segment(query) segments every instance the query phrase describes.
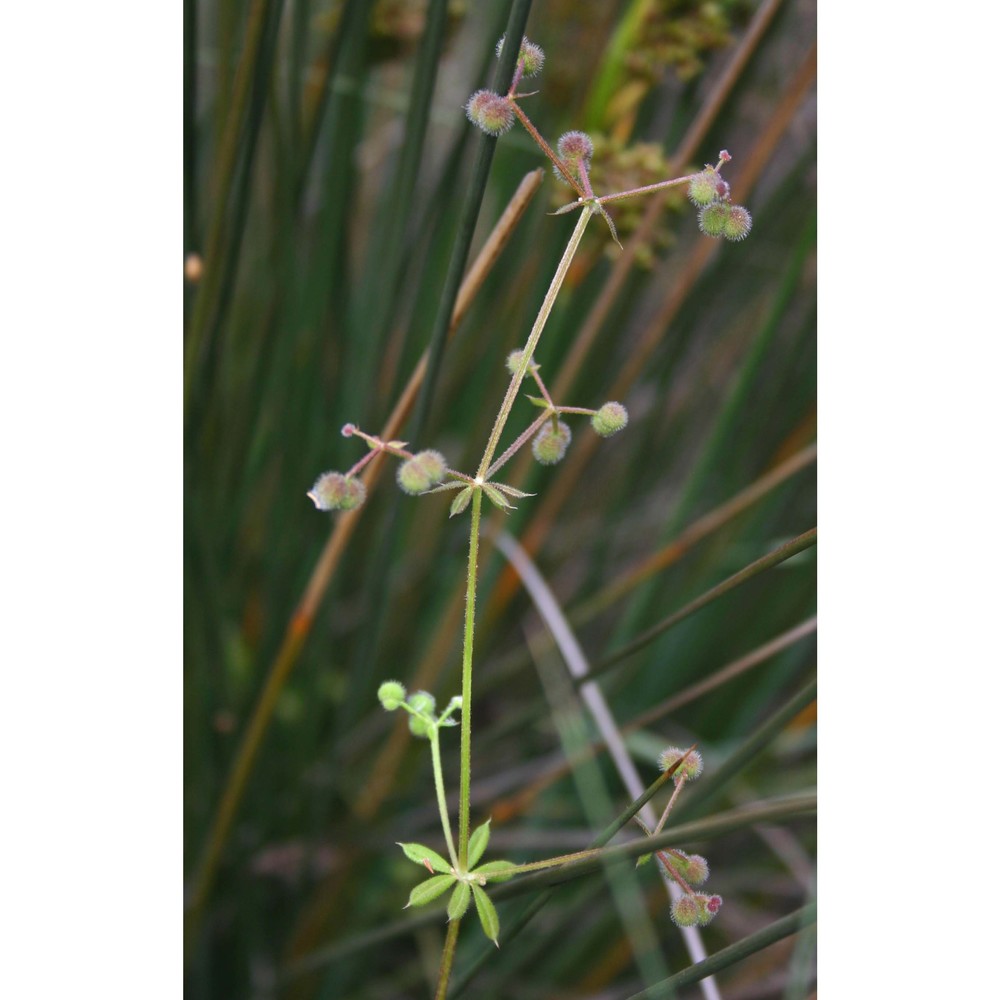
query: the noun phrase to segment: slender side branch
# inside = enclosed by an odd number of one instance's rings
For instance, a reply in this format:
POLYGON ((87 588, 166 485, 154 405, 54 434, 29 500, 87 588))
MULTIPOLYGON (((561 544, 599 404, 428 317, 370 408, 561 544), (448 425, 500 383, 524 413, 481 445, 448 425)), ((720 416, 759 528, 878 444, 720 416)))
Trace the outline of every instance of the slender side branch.
POLYGON ((429 733, 431 746, 432 760, 439 811, 443 830, 452 864, 458 867, 458 859, 453 841, 445 794, 441 761, 439 733, 435 726, 429 733))
POLYGON ((521 360, 513 376, 500 409, 479 467, 478 476, 484 478, 499 444, 499 440, 513 405, 514 400, 528 369, 532 356, 569 268, 581 241, 588 222, 593 214, 593 209, 586 205, 571 236, 539 311, 522 354, 521 360))

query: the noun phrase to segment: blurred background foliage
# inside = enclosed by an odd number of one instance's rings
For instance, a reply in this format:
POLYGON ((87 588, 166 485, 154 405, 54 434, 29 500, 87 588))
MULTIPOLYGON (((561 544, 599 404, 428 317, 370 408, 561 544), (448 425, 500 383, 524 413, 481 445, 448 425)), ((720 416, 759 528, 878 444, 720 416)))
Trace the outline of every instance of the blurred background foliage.
MULTIPOLYGON (((482 138, 463 117, 468 94, 490 84, 511 5, 454 0, 185 0, 185 821, 188 995, 197 997, 420 997, 432 992, 445 918, 405 922, 402 907, 417 876, 394 841, 439 842, 427 748, 376 706, 375 689, 387 677, 432 690, 442 702, 457 692, 467 521, 447 518, 448 495, 403 499, 387 465, 347 531, 304 497, 319 472, 350 467, 362 454, 338 429, 348 420, 378 434, 433 336, 482 138)), ((613 397, 630 408, 628 430, 603 442, 578 418, 568 459, 553 469, 513 463, 508 480, 539 494, 488 527, 480 590, 473 762, 474 823, 493 815, 492 857, 531 860, 582 848, 596 832, 563 753, 538 670, 552 657, 529 599, 488 538, 506 529, 530 551, 574 626, 593 667, 635 644, 600 680, 639 767, 652 780, 661 747, 698 741, 710 773, 729 759, 741 763, 727 783, 684 818, 815 788, 815 716, 812 698, 750 754, 744 741, 811 682, 815 667, 815 551, 810 542, 662 630, 653 627, 739 571, 815 526, 815 10, 811 1, 551 0, 532 6, 526 32, 548 55, 524 108, 551 143, 566 129, 586 128, 595 138, 594 186, 598 193, 672 177, 732 152, 725 174, 755 220, 747 242, 721 245, 698 234, 695 210, 675 194, 614 205, 623 251, 593 222, 535 356, 561 404, 595 407, 613 397), (737 660, 750 666, 708 690, 689 690, 737 660)), ((571 197, 519 127, 498 142, 471 244, 470 263, 524 177, 542 166, 544 178, 465 313, 397 437, 443 451, 455 468, 474 469, 506 386, 505 355, 524 341, 575 219, 546 215, 571 197)), ((490 957, 466 995, 524 997, 626 996, 646 985, 604 875, 562 887, 525 933, 490 957)), ((759 929, 812 897, 815 827, 809 816, 734 831, 693 847, 708 856, 725 908, 703 935, 710 953, 759 929)), ((810 935, 804 931, 724 971, 717 980, 726 999, 809 996, 814 987, 810 935)), ((640 880, 664 965, 673 972, 689 962, 651 865, 640 880)), ((597 773, 617 813, 629 801, 602 753, 597 773)), ((456 976, 479 954, 483 939, 471 925, 462 929, 456 976)), ((458 730, 443 735, 449 789, 457 790, 458 730)), ((508 440, 535 415, 519 403, 508 440)), ((523 901, 500 904, 501 927, 523 901)))

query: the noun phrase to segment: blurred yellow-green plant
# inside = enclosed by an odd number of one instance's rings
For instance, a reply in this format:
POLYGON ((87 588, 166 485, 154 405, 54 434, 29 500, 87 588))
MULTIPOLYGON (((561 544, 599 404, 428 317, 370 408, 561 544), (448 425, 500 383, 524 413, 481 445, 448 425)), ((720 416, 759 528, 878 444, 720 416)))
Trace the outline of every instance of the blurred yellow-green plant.
MULTIPOLYGON (((190 996, 422 996, 433 992, 446 929, 444 908, 401 913, 414 879, 394 840, 443 846, 428 756, 374 695, 386 677, 445 696, 459 686, 467 533, 446 515, 452 496, 402 500, 379 453, 362 470, 367 503, 327 521, 303 496, 319 470, 357 463, 357 445, 338 433, 345 421, 446 454, 456 468, 474 468, 501 401, 506 356, 523 345, 570 230, 539 185, 559 187, 522 131, 497 140, 473 132, 462 111, 469 94, 492 77, 498 36, 523 32, 531 4, 355 3, 185 3, 186 966, 190 996)), ((450 995, 521 996, 678 989, 709 971, 724 996, 806 996, 814 987, 809 907, 814 879, 815 389, 814 11, 810 5, 625 3, 540 6, 526 26, 555 80, 530 105, 531 120, 546 137, 584 126, 604 148, 659 150, 670 176, 700 170, 724 146, 733 153, 732 196, 754 212, 752 240, 737 246, 705 239, 691 208, 664 216, 667 192, 608 207, 636 209, 618 247, 592 235, 572 264, 535 359, 555 398, 624 401, 630 425, 611 445, 582 432, 558 467, 511 461, 504 480, 538 497, 486 519, 480 551, 472 824, 489 823, 490 854, 522 864, 587 850, 637 796, 623 787, 589 707, 599 687, 632 763, 650 786, 663 745, 698 745, 707 769, 653 841, 628 834, 635 851, 706 850, 725 906, 702 935, 710 958, 692 969, 661 884, 621 866, 578 867, 558 889, 549 870, 488 888, 506 947, 485 957, 474 934, 458 940, 450 995), (542 622, 567 621, 586 654, 587 672, 571 680, 542 622), (528 893, 532 933, 517 937, 528 893), (528 582, 528 564, 549 584, 542 592, 528 582)), ((445 786, 457 789, 457 760, 444 757, 445 786)), ((525 425, 538 413, 522 400, 514 409, 525 425)))

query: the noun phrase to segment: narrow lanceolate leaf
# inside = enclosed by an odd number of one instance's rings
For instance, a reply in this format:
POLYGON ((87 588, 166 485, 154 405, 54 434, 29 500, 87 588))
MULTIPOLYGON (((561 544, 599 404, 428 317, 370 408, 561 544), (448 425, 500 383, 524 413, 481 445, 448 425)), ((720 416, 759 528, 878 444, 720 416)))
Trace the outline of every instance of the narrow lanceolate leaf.
POLYGON ((508 502, 501 492, 491 484, 484 484, 482 488, 488 499, 497 507, 504 510, 512 509, 512 505, 508 502))
POLYGON ((405 908, 425 905, 443 894, 456 880, 455 875, 436 875, 415 886, 411 892, 405 908))
POLYGON ((469 839, 468 856, 468 864, 470 868, 474 867, 479 861, 483 855, 488 844, 490 832, 490 820, 487 820, 485 823, 476 828, 469 839))
POLYGON ((602 206, 598 205, 599 212, 604 218, 611 232, 612 237, 620 249, 622 246, 619 240, 614 222, 609 214, 602 206))
POLYGON ((547 409, 550 407, 550 403, 543 398, 535 396, 525 393, 524 396, 535 406, 543 409, 547 409))
POLYGON ((424 491, 427 494, 441 492, 463 488, 465 485, 462 480, 453 480, 424 491))
POLYGON ((520 499, 527 497, 535 496, 536 494, 525 492, 503 483, 495 482, 489 484, 501 492, 505 495, 513 498, 520 499))
POLYGON ((583 203, 579 201, 565 205, 554 211, 546 214, 553 215, 562 215, 575 210, 581 208, 583 203))
POLYGON ((491 882, 500 882, 510 880, 517 872, 517 866, 512 862, 504 860, 490 861, 476 869, 473 873, 477 878, 491 882))
POLYGON ((455 498, 451 504, 449 517, 452 517, 463 512, 468 506, 471 500, 473 487, 467 485, 455 498))
POLYGON ((452 869, 450 863, 439 854, 426 846, 416 843, 399 843, 408 859, 425 867, 429 864, 434 871, 445 873, 451 873, 452 869))
POLYGON ((471 885, 478 915, 485 934, 498 948, 499 920, 495 907, 485 891, 477 885, 471 885))
POLYGON ((465 882, 460 882, 456 885, 449 902, 447 910, 449 921, 457 920, 462 918, 468 908, 471 897, 471 891, 469 883, 465 882))

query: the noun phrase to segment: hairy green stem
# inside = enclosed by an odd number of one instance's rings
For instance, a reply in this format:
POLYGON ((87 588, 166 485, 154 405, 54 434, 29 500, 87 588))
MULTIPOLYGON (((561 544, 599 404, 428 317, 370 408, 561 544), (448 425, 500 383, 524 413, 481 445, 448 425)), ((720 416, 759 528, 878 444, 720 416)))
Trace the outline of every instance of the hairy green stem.
POLYGON ((456 919, 449 923, 445 942, 442 953, 438 985, 434 1000, 445 1000, 452 967, 454 960, 457 940, 461 919, 456 919))
POLYGON ((478 550, 482 497, 482 489, 475 489, 472 498, 463 649, 460 760, 459 840, 458 868, 461 873, 467 870, 469 831, 471 776, 472 658, 473 654, 476 587, 478 564, 478 550))
POLYGON ((689 182, 699 175, 699 173, 693 173, 676 178, 647 185, 625 191, 614 193, 596 198, 598 204, 603 204, 642 194, 650 193, 689 182))
MULTIPOLYGON (((481 515, 482 489, 475 489, 472 496, 462 666, 461 759, 460 779, 458 868, 461 873, 467 870, 470 817, 471 780, 472 667, 479 535, 481 515)), ((476 476, 478 486, 485 481, 515 399, 528 370, 534 352, 593 211, 588 207, 581 213, 541 305, 516 370, 513 375, 492 430, 476 476)))

